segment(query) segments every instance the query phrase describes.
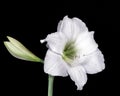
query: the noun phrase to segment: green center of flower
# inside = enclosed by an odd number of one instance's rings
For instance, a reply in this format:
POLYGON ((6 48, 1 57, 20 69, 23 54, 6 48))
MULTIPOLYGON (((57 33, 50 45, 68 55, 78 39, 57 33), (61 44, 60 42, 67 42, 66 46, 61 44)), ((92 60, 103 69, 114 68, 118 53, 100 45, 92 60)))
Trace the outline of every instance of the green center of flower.
POLYGON ((76 55, 77 51, 75 47, 75 42, 73 41, 68 41, 65 46, 63 52, 63 56, 62 57, 66 62, 70 64, 70 62, 71 64, 74 59, 76 55))

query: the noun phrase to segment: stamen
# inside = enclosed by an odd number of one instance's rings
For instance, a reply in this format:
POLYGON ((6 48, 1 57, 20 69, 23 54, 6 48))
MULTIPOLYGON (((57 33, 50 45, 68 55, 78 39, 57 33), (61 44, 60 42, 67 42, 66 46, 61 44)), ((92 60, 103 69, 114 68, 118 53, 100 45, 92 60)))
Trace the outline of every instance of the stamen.
POLYGON ((76 55, 77 51, 75 47, 75 42, 73 41, 68 41, 65 46, 63 51, 63 55, 62 56, 65 61, 70 64, 70 62, 71 64, 73 60, 74 62, 74 60, 77 56, 76 55))

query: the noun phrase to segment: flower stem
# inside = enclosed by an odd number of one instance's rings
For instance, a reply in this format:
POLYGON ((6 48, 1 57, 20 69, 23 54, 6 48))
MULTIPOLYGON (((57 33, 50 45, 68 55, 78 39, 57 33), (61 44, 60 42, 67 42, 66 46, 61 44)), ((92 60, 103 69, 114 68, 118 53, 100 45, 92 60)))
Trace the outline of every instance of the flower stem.
POLYGON ((54 76, 49 75, 48 78, 48 96, 53 96, 53 86, 54 80, 54 76))
POLYGON ((44 61, 41 59, 38 61, 43 64, 44 64, 44 61))

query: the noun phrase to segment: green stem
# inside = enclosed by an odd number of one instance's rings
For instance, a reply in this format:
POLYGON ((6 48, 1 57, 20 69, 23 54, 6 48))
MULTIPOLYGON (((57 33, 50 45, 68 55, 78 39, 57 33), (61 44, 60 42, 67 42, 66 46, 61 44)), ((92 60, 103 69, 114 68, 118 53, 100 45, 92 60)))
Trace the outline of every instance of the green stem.
POLYGON ((54 80, 54 76, 49 75, 48 80, 48 96, 53 96, 53 86, 54 80))
POLYGON ((44 64, 44 61, 41 59, 38 61, 43 64, 44 64))
MULTIPOLYGON (((54 76, 49 75, 48 78, 48 96, 53 96, 53 86, 54 80, 54 76)), ((41 58, 39 62, 44 64, 43 60, 41 58)))

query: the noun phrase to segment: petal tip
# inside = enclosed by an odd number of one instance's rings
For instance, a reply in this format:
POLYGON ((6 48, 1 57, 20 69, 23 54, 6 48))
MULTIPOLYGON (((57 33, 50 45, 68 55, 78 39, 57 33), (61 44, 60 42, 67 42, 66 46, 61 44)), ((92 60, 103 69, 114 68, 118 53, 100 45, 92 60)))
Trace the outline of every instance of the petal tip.
POLYGON ((76 89, 79 91, 80 90, 83 90, 83 87, 81 87, 76 89))
POLYGON ((63 19, 63 21, 69 19, 68 15, 66 15, 63 19))
POLYGON ((43 43, 47 41, 44 39, 39 41, 41 42, 39 43, 43 43))
POLYGON ((68 18, 68 15, 67 15, 63 18, 68 18))

